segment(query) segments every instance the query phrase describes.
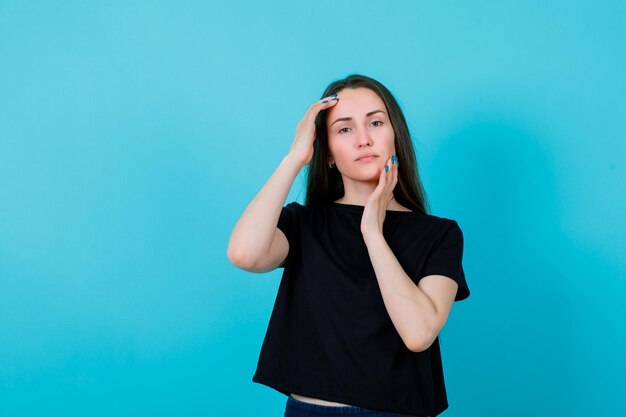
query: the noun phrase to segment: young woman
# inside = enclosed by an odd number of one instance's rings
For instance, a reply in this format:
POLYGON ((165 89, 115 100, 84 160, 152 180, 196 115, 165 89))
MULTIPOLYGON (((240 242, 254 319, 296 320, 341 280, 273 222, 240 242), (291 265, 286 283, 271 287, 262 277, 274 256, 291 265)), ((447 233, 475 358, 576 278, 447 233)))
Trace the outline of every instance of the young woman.
POLYGON ((469 292, 462 265, 463 235, 456 221, 428 214, 425 193, 419 178, 413 146, 404 116, 390 91, 376 80, 360 75, 351 75, 328 86, 321 99, 312 104, 298 125, 291 147, 276 170, 250 203, 235 226, 228 245, 228 259, 238 267, 249 272, 266 272, 282 266, 284 271, 253 380, 287 395, 285 417, 337 415, 400 416, 436 416, 448 407, 438 335, 446 322, 453 303, 468 298, 469 292), (295 177, 308 163, 308 176, 305 205, 293 202, 283 206, 295 177))

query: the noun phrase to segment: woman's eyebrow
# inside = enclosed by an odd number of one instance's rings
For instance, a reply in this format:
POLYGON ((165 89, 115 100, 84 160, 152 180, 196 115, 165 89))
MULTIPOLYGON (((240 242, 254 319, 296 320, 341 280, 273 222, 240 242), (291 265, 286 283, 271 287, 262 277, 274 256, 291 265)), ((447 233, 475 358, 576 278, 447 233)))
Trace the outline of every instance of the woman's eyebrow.
MULTIPOLYGON (((339 118, 334 121, 330 126, 331 126, 340 121, 347 121, 352 120, 352 117, 342 117, 344 118, 339 118)), ((385 113, 384 111, 378 109, 370 112, 366 114, 366 117, 368 117, 378 112, 385 113)))

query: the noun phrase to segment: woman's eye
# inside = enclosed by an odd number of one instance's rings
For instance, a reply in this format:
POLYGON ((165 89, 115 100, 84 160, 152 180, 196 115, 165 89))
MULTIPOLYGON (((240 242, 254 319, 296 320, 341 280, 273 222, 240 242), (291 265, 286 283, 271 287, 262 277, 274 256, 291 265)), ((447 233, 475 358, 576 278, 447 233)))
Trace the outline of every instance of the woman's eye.
POLYGON ((378 126, 382 125, 382 122, 381 121, 374 121, 371 123, 378 123, 378 124, 374 126, 378 126))
POLYGON ((339 133, 343 133, 347 132, 347 130, 345 130, 349 128, 345 127, 341 129, 340 128, 339 133))

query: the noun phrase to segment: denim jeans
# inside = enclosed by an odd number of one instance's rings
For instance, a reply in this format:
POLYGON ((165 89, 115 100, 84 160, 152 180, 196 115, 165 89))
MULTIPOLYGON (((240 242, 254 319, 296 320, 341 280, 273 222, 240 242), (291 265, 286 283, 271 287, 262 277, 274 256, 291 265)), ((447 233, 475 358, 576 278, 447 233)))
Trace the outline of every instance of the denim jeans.
POLYGON ((401 414, 374 410, 356 406, 329 406, 316 404, 300 401, 288 395, 284 417, 312 417, 339 416, 362 417, 420 417, 415 415, 401 414))

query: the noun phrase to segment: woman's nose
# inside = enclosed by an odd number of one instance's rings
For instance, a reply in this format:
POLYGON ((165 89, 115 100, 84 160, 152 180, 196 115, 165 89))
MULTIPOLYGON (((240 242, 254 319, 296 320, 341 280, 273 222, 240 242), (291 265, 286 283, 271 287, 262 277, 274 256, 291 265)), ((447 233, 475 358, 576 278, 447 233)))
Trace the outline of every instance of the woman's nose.
POLYGON ((365 129, 358 129, 357 136, 357 142, 359 146, 366 146, 370 144, 371 144, 371 139, 369 135, 369 132, 365 129))

